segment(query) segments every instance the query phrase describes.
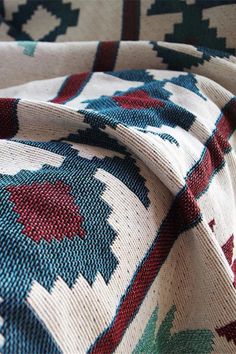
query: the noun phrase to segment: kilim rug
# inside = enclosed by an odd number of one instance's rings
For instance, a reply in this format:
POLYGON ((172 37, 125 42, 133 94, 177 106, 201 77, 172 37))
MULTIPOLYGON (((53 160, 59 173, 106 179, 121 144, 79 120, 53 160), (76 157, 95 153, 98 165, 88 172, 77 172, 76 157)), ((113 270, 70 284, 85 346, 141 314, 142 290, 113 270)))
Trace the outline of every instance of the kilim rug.
POLYGON ((236 353, 236 135, 236 1, 169 0, 50 0, 0 0, 0 299, 0 353, 5 354, 110 354, 221 354, 236 353))

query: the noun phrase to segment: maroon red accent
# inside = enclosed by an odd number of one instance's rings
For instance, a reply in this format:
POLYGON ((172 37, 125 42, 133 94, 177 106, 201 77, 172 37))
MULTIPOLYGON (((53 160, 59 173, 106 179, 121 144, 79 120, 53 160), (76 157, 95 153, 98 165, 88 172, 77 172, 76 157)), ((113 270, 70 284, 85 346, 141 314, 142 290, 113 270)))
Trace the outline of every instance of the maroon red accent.
POLYGON ((119 46, 119 42, 111 41, 106 41, 104 42, 99 42, 97 50, 95 60, 94 62, 93 71, 103 71, 101 72, 108 71, 112 71, 114 68, 118 51, 119 46))
POLYGON ((235 259, 231 267, 232 270, 234 274, 234 279, 233 284, 236 289, 236 259, 235 259))
POLYGON ((92 354, 105 353, 112 353, 120 342, 126 329, 129 325, 129 322, 136 313, 149 288, 153 282, 163 262, 167 257, 170 250, 178 235, 185 226, 195 221, 199 218, 200 212, 191 194, 188 190, 185 190, 175 202, 163 223, 160 230, 158 240, 154 245, 149 254, 142 264, 129 290, 124 298, 119 310, 111 327, 95 345, 91 352, 92 354))
POLYGON ((75 96, 79 95, 78 94, 84 86, 89 76, 89 73, 85 73, 75 74, 68 77, 64 83, 63 84, 58 94, 51 102, 61 104, 63 104, 75 96))
POLYGON ((212 231, 213 233, 214 231, 214 226, 216 225, 215 220, 216 219, 212 219, 208 224, 212 231))
POLYGON ((227 241, 222 247, 222 249, 229 264, 231 265, 233 256, 234 242, 234 235, 232 234, 230 238, 227 241))
POLYGON ((219 336, 222 336, 226 338, 228 342, 231 341, 233 341, 236 346, 236 321, 232 322, 230 322, 230 323, 220 328, 216 328, 216 332, 217 332, 219 336))
POLYGON ((85 236, 85 232, 81 226, 83 218, 79 213, 79 208, 75 203, 75 199, 70 193, 72 188, 61 181, 58 181, 54 184, 49 182, 39 183, 34 183, 30 185, 8 186, 7 190, 11 193, 10 200, 14 205, 14 211, 19 214, 18 222, 24 225, 23 233, 37 243, 38 243, 43 239, 50 243, 54 237, 59 241, 66 237, 70 239, 76 236, 82 238, 85 236))
POLYGON ((230 266, 231 264, 231 268, 234 275, 234 279, 233 284, 235 288, 236 286, 236 259, 233 261, 233 257, 234 243, 234 235, 232 234, 230 238, 227 241, 222 247, 222 249, 224 253, 229 264, 230 266), (233 263, 232 265, 232 261, 233 263))
POLYGON ((164 107, 165 103, 155 98, 150 97, 144 90, 138 90, 136 91, 125 94, 121 96, 113 96, 112 99, 119 104, 122 108, 131 109, 144 109, 153 108, 164 107))
POLYGON ((202 160, 191 173, 186 181, 187 185, 192 192, 195 198, 208 186, 209 180, 212 174, 212 171, 217 170, 221 165, 224 160, 224 153, 231 148, 227 138, 233 129, 233 125, 231 120, 231 116, 225 114, 222 117, 218 125, 215 133, 206 145, 206 152, 202 160))
POLYGON ((124 0, 123 3, 123 13, 122 34, 122 40, 138 40, 139 38, 139 29, 140 23, 139 25, 140 15, 140 0, 124 0))
MULTIPOLYGON (((143 261, 130 286, 127 293, 122 299, 121 303, 113 322, 111 326, 99 337, 89 352, 95 354, 114 352, 121 340, 130 322, 137 312, 147 292, 157 275, 161 266, 167 257, 172 246, 180 233, 199 221, 201 217, 200 211, 196 202, 195 196, 200 194, 207 186, 207 179, 195 172, 196 169, 202 171, 206 162, 204 158, 196 167, 189 176, 187 185, 177 197, 174 202, 167 216, 163 221, 156 239, 148 255, 143 261)), ((211 159, 209 151, 213 154, 213 162, 208 165, 206 172, 208 179, 208 183, 215 170, 215 166, 222 164, 224 157, 223 153, 228 151, 228 143, 223 141, 223 137, 227 138, 232 131, 227 127, 231 126, 229 122, 236 117, 234 110, 234 117, 225 114, 222 121, 226 124, 226 128, 220 120, 215 133, 212 139, 218 148, 222 149, 221 153, 215 151, 213 148, 207 151, 206 155, 211 159)), ((235 104, 235 101, 231 101, 230 104, 235 104)), ((229 112, 230 107, 227 107, 229 112)))
POLYGON ((0 101, 0 139, 6 139, 11 138, 15 136, 18 130, 17 108, 17 105, 19 100, 18 99, 6 98, 1 98, 0 101))

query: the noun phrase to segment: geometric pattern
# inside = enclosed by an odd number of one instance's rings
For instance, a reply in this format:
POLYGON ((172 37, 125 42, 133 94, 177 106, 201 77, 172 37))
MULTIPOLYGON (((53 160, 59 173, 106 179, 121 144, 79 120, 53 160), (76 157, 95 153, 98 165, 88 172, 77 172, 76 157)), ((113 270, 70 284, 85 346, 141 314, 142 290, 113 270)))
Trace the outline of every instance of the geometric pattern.
MULTIPOLYGON (((138 259, 144 256, 145 250, 143 246, 144 240, 150 245, 153 238, 155 238, 156 224, 159 221, 153 219, 152 215, 156 213, 156 207, 153 201, 157 200, 156 190, 160 190, 161 186, 158 180, 154 180, 155 184, 147 181, 147 186, 149 190, 150 205, 148 209, 144 208, 141 203, 128 188, 117 179, 104 171, 100 170, 96 173, 96 177, 107 185, 102 198, 111 206, 112 212, 109 218, 109 223, 117 231, 117 236, 112 245, 112 249, 119 262, 111 277, 108 284, 104 280, 99 273, 91 287, 81 274, 71 289, 63 279, 58 278, 54 284, 53 289, 63 289, 63 291, 48 291, 37 282, 34 283, 27 300, 36 311, 46 325, 50 325, 50 318, 53 318, 53 323, 60 323, 59 327, 52 325, 51 330, 52 335, 58 338, 57 342, 63 351, 76 352, 76 348, 80 348, 80 352, 86 352, 86 350, 104 328, 104 320, 110 322, 116 311, 116 303, 115 299, 119 299, 125 290, 131 279, 138 259), (76 333, 73 341, 64 338, 63 333, 69 331, 75 326, 79 333, 88 326, 91 320, 92 315, 95 324, 94 331, 84 337, 76 336, 76 333), (65 328, 62 321, 64 308, 70 307, 80 296, 72 318, 68 318, 68 326, 65 328), (132 210, 126 210, 127 206, 126 199, 133 199, 136 205, 135 212, 132 210), (91 303, 91 315, 86 315, 87 309, 86 303, 88 298, 98 299, 91 303), (123 251, 128 247, 132 247, 131 257, 128 260, 123 257, 123 251), (50 303, 50 316, 47 316, 43 309, 46 303, 50 303), (125 220, 119 212, 119 206, 122 203, 124 207, 125 220), (111 192, 114 188, 116 192, 116 199, 111 198, 111 192), (148 221, 149 229, 142 228, 148 221), (136 225, 136 232, 133 231, 133 225, 136 225), (67 293, 67 297, 62 296, 65 291, 67 293), (102 319, 100 314, 102 310, 103 314, 102 319), (123 224, 119 223, 123 218, 123 224), (83 293, 79 290, 83 288, 83 293), (110 299, 109 303, 106 299, 110 299), (101 299, 101 292, 103 296, 101 299)), ((150 172, 145 171, 145 166, 141 165, 141 173, 147 178, 151 176, 150 172)), ((164 208, 165 201, 158 198, 164 208)), ((171 195, 165 195, 168 199, 171 195)))
POLYGON ((42 0, 33 1, 27 0, 26 3, 18 6, 18 11, 12 14, 12 20, 5 21, 9 26, 8 34, 17 40, 35 40, 54 41, 58 35, 65 33, 68 27, 76 25, 78 20, 79 12, 78 10, 72 10, 70 2, 63 4, 63 0, 51 1, 40 1, 42 0), (39 28, 36 32, 37 25, 39 27, 42 20, 45 24, 44 27, 52 21, 51 25, 45 33, 45 28, 38 37, 39 28))
POLYGON ((135 91, 137 92, 126 94, 128 95, 118 96, 114 97, 114 99, 118 104, 124 108, 129 109, 135 109, 133 108, 141 109, 147 107, 147 108, 151 107, 154 108, 159 106, 162 107, 165 105, 160 101, 159 100, 150 98, 145 91, 135 91), (142 100, 139 99, 141 98, 142 100))
MULTIPOLYGON (((83 101, 87 103, 86 108, 93 111, 85 112, 85 121, 95 126, 97 120, 96 117, 98 113, 96 112, 102 113, 106 118, 106 124, 111 124, 112 126, 116 126, 118 122, 143 129, 148 126, 159 127, 163 125, 167 125, 171 127, 178 125, 187 130, 190 128, 194 121, 194 115, 179 106, 179 111, 175 117, 173 116, 169 120, 169 113, 173 108, 172 97, 170 93, 166 88, 168 81, 178 85, 181 81, 181 85, 194 91, 196 94, 201 96, 197 87, 195 78, 191 74, 185 75, 183 81, 181 74, 180 76, 168 79, 152 81, 152 76, 146 72, 142 71, 133 72, 133 80, 138 80, 140 75, 142 75, 145 82, 144 90, 141 85, 137 90, 133 90, 126 94, 125 95, 119 92, 112 96, 105 95, 98 99, 89 100, 83 101), (125 114, 126 110, 130 111, 128 115, 125 114), (143 114, 148 111, 149 115, 143 114)), ((116 75, 122 77, 122 73, 117 72, 116 75)))
MULTIPOLYGON (((103 8, 94 2, 93 7, 85 6, 80 2, 72 0, 62 1, 63 0, 45 1, 38 0, 32 1, 28 0, 23 2, 19 0, 19 4, 14 6, 5 0, 0 0, 0 15, 7 30, 3 37, 24 41, 32 40, 49 41, 63 41, 90 40, 110 41, 129 40, 164 40, 168 42, 191 44, 201 49, 202 47, 235 55, 236 45, 230 38, 236 30, 232 22, 230 33, 228 24, 229 14, 234 12, 236 8, 236 0, 218 0, 212 1, 192 0, 175 1, 155 0, 125 1, 124 6, 122 0, 117 0, 115 5, 103 8), (112 20, 116 26, 115 30, 111 25, 112 20), (210 21, 217 17, 220 21, 210 21), (91 18, 85 22, 86 15, 91 18), (133 17, 133 21, 129 21, 129 17, 133 17), (107 30, 110 32, 108 37, 107 30)), ((108 50, 114 45, 111 43, 101 44, 100 55, 103 46, 108 50)), ((114 54, 117 49, 115 44, 113 52, 114 54)))
MULTIPOLYGON (((4 319, 4 331, 8 333, 8 342, 10 346, 19 335, 18 328, 24 328, 25 317, 40 335, 45 338, 41 327, 27 309, 23 301, 30 288, 32 281, 36 280, 50 290, 56 278, 60 275, 70 287, 75 283, 78 274, 82 274, 91 285, 99 272, 107 283, 118 262, 110 247, 117 232, 106 222, 111 209, 101 198, 105 185, 94 177, 95 170, 99 167, 112 173, 131 188, 145 205, 150 205, 143 177, 139 175, 139 170, 135 165, 135 161, 126 153, 124 148, 111 139, 107 139, 106 146, 110 145, 122 153, 119 158, 87 159, 78 157, 78 153, 71 145, 80 142, 84 142, 92 136, 89 131, 80 138, 76 133, 68 138, 68 143, 30 143, 29 147, 32 148, 32 144, 54 154, 60 150, 65 159, 60 167, 47 165, 40 169, 39 174, 26 170, 19 171, 16 178, 3 175, 1 181, 1 199, 5 201, 6 209, 2 210, 2 222, 9 218, 16 221, 8 226, 8 230, 1 232, 2 247, 6 250, 5 259, 1 258, 2 280, 6 277, 6 272, 11 272, 11 278, 15 285, 11 290, 11 296, 3 302, 1 313, 4 319), (15 272, 10 249, 16 247, 20 266, 19 271, 15 272), (14 326, 8 314, 10 310, 17 314, 16 322, 14 326), (29 252, 26 261, 24 256, 26 248, 29 252), (40 265, 35 267, 40 252, 40 265), (94 207, 98 218, 93 220, 94 207), (10 268, 5 266, 9 261, 11 264, 10 268), (18 299, 16 303, 10 299, 18 299), (18 293, 19 286, 22 290, 18 293), (129 171, 128 177, 125 171, 129 171), (24 269, 23 274, 20 269, 24 269)), ((16 349, 20 352, 26 352, 30 349, 24 349, 22 341, 16 349)), ((10 293, 5 285, 0 293, 3 297, 10 293)), ((47 352, 51 352, 50 341, 47 341, 48 348, 47 352)), ((11 351, 7 343, 6 348, 11 351)), ((103 141, 106 136, 102 135, 103 141)))
POLYGON ((66 353, 71 354, 100 353, 234 353, 236 344, 236 314, 235 192, 235 156, 236 88, 235 84, 236 66, 233 14, 236 9, 236 1, 203 1, 199 0, 167 1, 150 0, 83 3, 75 0, 36 1, 22 0, 15 2, 0 0, 0 40, 16 40, 12 43, 0 43, 0 202, 0 353, 66 353), (77 43, 78 39, 97 41, 77 43))
POLYGON ((54 236, 59 242, 66 236, 70 239, 77 235, 83 239, 85 235, 85 232, 81 226, 83 219, 79 214, 79 207, 74 203, 74 199, 70 194, 70 187, 62 182, 58 181, 53 185, 47 182, 40 184, 35 183, 29 186, 25 185, 15 186, 9 186, 7 189, 11 194, 10 200, 15 204, 14 211, 20 215, 17 221, 25 226, 22 232, 33 240, 38 243, 43 237, 47 242, 51 242, 54 236))
POLYGON ((235 53, 234 48, 227 48, 225 38, 221 38, 217 36, 217 29, 210 27, 209 20, 204 20, 203 17, 204 9, 225 5, 236 4, 235 0, 225 2, 221 0, 211 1, 200 1, 196 0, 195 2, 179 1, 168 2, 155 0, 146 13, 150 16, 161 14, 167 14, 182 13, 182 22, 175 24, 173 33, 165 33, 165 41, 172 42, 189 44, 199 47, 204 46, 215 50, 219 50, 233 54, 235 53))
MULTIPOLYGON (((229 335, 233 320, 229 315, 221 323, 215 313, 212 326, 204 324, 197 314, 198 323, 191 329, 179 329, 170 336, 170 328, 175 326, 175 317, 184 320, 185 312, 175 305, 177 294, 171 297, 168 313, 157 317, 156 308, 161 309, 165 301, 148 299, 151 286, 155 295, 159 274, 181 234, 192 235, 200 231, 205 243, 213 242, 211 228, 201 220, 208 215, 205 207, 199 207, 199 200, 204 195, 212 202, 208 189, 218 177, 223 175, 223 183, 229 185, 230 172, 223 172, 227 156, 231 154, 229 139, 235 124, 235 99, 219 87, 219 102, 211 96, 211 81, 203 87, 203 78, 191 73, 162 72, 152 69, 68 75, 65 79, 34 82, 34 95, 44 93, 44 102, 33 99, 29 104, 32 83, 6 89, 6 94, 17 98, 1 98, 3 123, 1 161, 0 198, 3 206, 0 211, 0 236, 1 248, 0 267, 1 297, 5 300, 1 303, 2 331, 5 341, 2 352, 92 353, 113 352, 122 344, 128 349, 126 332, 130 327, 135 328, 137 319, 143 310, 143 301, 150 301, 151 325, 147 325, 150 315, 143 315, 141 322, 130 338, 134 352, 139 352, 144 345, 149 353, 164 347, 168 353, 174 347, 180 349, 183 341, 186 349, 210 353, 213 341, 220 348, 232 349, 234 342, 229 335), (162 324, 155 333, 153 323, 160 320, 162 324), (31 117, 32 128, 26 121, 31 117), (230 337, 229 345, 223 341, 230 337)), ((232 287, 232 271, 223 267, 222 281, 232 287)), ((225 240, 223 249, 232 261, 232 242, 225 240)), ((221 264, 224 256, 221 248, 215 261, 221 264)), ((215 250, 214 246, 207 251, 213 257, 215 250)), ((215 221, 215 234, 218 225, 215 221)))

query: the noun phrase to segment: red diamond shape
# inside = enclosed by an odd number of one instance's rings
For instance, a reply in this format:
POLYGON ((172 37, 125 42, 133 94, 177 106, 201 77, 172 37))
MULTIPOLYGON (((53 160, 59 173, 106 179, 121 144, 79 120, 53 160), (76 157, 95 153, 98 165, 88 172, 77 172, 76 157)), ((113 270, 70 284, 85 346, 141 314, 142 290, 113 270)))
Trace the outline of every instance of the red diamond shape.
POLYGON ((54 237, 59 241, 66 237, 70 239, 76 236, 82 238, 85 236, 85 232, 81 226, 83 218, 79 213, 79 208, 75 202, 75 198, 70 194, 71 190, 70 186, 61 181, 58 181, 54 184, 49 182, 39 183, 34 183, 30 185, 9 186, 7 189, 11 194, 10 199, 15 205, 13 210, 19 214, 18 222, 24 225, 23 233, 37 243, 38 243, 43 239, 50 243, 54 237))
POLYGON ((121 96, 113 96, 113 100, 117 102, 122 108, 131 109, 141 109, 156 108, 165 106, 163 102, 155 98, 150 97, 144 90, 136 90, 138 91, 131 92, 121 96))

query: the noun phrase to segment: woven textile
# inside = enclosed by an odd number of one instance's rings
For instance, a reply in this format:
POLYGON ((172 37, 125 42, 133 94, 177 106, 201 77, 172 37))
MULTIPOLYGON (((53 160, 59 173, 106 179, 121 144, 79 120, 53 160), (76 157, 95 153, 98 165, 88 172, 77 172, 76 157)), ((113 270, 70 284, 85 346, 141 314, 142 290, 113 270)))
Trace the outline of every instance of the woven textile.
POLYGON ((0 272, 0 353, 5 354, 86 354, 142 354, 223 354, 236 352, 236 155, 236 92, 235 21, 226 20, 236 18, 236 1, 87 1, 19 1, 0 1, 0 272))
POLYGON ((189 44, 227 51, 234 54, 236 49, 235 26, 235 14, 236 0, 231 0, 0 0, 0 41, 14 40, 53 41, 61 42, 70 41, 91 41, 95 40, 104 41, 135 40, 156 40, 189 44))

